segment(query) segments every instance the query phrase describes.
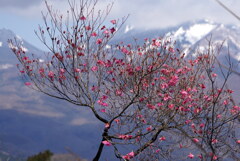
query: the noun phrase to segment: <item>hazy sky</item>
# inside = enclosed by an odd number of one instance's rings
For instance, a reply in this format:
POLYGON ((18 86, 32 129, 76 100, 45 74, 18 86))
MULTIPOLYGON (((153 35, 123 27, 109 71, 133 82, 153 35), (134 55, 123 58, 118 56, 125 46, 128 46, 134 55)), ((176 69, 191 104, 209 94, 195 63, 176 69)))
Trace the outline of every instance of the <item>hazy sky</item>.
MULTIPOLYGON (((199 19, 204 19, 206 18, 216 22, 225 23, 231 23, 240 24, 240 23, 213 0, 99 0, 99 4, 100 8, 104 7, 108 3, 114 1, 114 6, 111 13, 111 17, 115 17, 120 18, 129 14, 131 15, 126 23, 137 28, 142 28, 146 29, 155 28, 161 28, 178 24, 188 21, 199 19)), ((46 11, 45 5, 43 0, 0 0, 0 29, 5 28, 10 29, 28 41, 41 47, 39 40, 35 37, 34 30, 38 28, 38 24, 42 24, 41 11, 46 11)), ((224 3, 235 12, 240 15, 240 0, 220 0, 224 3)), ((61 11, 67 11, 67 0, 48 0, 50 4, 52 4, 54 8, 58 9, 61 11)))

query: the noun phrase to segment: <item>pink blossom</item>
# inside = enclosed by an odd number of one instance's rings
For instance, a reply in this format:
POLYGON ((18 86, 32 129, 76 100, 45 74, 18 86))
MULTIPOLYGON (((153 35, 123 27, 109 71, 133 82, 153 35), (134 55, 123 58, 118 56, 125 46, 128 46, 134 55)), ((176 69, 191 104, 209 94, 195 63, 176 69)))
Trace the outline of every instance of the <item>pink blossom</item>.
POLYGON ((122 91, 120 90, 116 90, 116 95, 118 96, 122 96, 122 91))
POLYGON ((147 107, 150 109, 156 109, 156 107, 155 106, 151 104, 147 104, 147 107))
POLYGON ((171 79, 168 84, 170 86, 175 86, 177 83, 179 79, 178 76, 175 75, 171 77, 171 79))
POLYGON ((160 85, 161 89, 164 89, 168 88, 168 84, 164 82, 160 85))
POLYGON ((133 158, 135 154, 134 153, 133 151, 129 153, 124 156, 121 157, 124 159, 125 159, 129 160, 133 158))
POLYGON ((96 37, 97 35, 96 31, 95 33, 94 31, 91 35, 92 37, 96 37))
POLYGON ((122 156, 123 160, 124 159, 130 160, 131 158, 127 155, 122 156))
POLYGON ((106 34, 109 34, 109 30, 106 30, 102 33, 106 34))
POLYGON ((85 29, 87 30, 91 30, 91 27, 90 26, 86 26, 85 29))
POLYGON ((48 76, 49 78, 53 78, 55 74, 54 73, 53 71, 49 71, 48 76))
POLYGON ((85 54, 81 52, 77 53, 78 56, 84 56, 85 54))
POLYGON ((237 140, 236 143, 240 144, 240 140, 237 140))
POLYGON ((166 80, 166 77, 160 76, 162 77, 159 77, 160 80, 166 80))
POLYGON ((218 114, 217 117, 219 119, 223 116, 220 114, 218 114))
POLYGON ((213 157, 213 160, 217 160, 218 158, 215 154, 213 157))
POLYGON ((185 111, 185 108, 182 106, 180 106, 179 109, 181 111, 185 111))
POLYGON ((100 113, 101 112, 105 113, 106 111, 106 109, 100 109, 100 113))
POLYGON ((212 139, 212 143, 214 144, 218 142, 218 140, 216 139, 212 139))
POLYGON ((39 69, 39 73, 41 76, 42 77, 46 76, 44 74, 44 69, 42 68, 39 69))
POLYGON ((109 122, 108 124, 107 122, 105 125, 105 128, 109 128, 110 126, 109 122))
POLYGON ((167 138, 163 136, 158 139, 161 141, 165 141, 166 139, 167 138))
POLYGON ((224 100, 223 104, 226 105, 228 104, 228 100, 224 100))
POLYGON ((183 148, 183 145, 181 144, 179 144, 179 148, 183 148))
POLYGON ((106 146, 111 146, 112 145, 111 142, 110 142, 106 140, 101 142, 103 143, 101 144, 104 144, 106 146))
POLYGON ((188 92, 184 90, 183 90, 180 92, 184 98, 186 96, 188 95, 188 92))
POLYGON ((101 105, 105 107, 109 106, 108 105, 107 103, 103 102, 101 105))
POLYGON ((172 97, 167 94, 165 94, 163 100, 166 101, 171 99, 172 97))
POLYGON ((106 28, 106 26, 102 26, 101 29, 102 30, 106 28))
POLYGON ((200 108, 195 108, 194 111, 195 115, 196 114, 200 113, 202 109, 200 108))
POLYGON ((91 90, 94 91, 99 87, 93 86, 92 86, 91 90))
POLYGON ((105 65, 104 61, 100 60, 97 60, 97 64, 104 66, 105 65))
POLYGON ((236 110, 240 110, 240 107, 235 105, 234 107, 233 105, 233 109, 236 110))
POLYGON ((125 48, 124 47, 121 49, 121 53, 122 52, 125 54, 129 54, 129 51, 125 48))
POLYGON ((203 89, 205 89, 207 87, 203 84, 199 84, 199 86, 203 89))
POLYGON ((169 47, 168 51, 172 53, 176 52, 175 51, 173 47, 169 47))
POLYGON ((161 43, 157 41, 156 40, 153 44, 153 46, 157 46, 157 47, 161 46, 161 43))
POLYGON ((170 71, 166 69, 162 69, 159 71, 165 75, 167 75, 171 72, 170 71))
POLYGON ((101 44, 103 40, 101 39, 97 39, 96 44, 101 44))
POLYGON ((182 73, 183 69, 181 68, 179 69, 177 69, 176 74, 178 74, 182 73))
POLYGON ((96 66, 94 66, 90 69, 93 71, 97 71, 98 69, 98 67, 96 66))
POLYGON ((81 20, 86 20, 86 17, 85 16, 81 16, 80 19, 81 20))
POLYGON ((26 86, 30 86, 31 84, 31 82, 25 82, 25 83, 26 86))
POLYGON ((65 56, 70 59, 71 57, 72 59, 72 55, 67 54, 69 55, 65 56))
POLYGON ((109 97, 105 95, 104 95, 100 98, 103 100, 105 100, 109 97))
POLYGON ((114 27, 110 29, 110 32, 113 34, 116 30, 114 27))
POLYGON ((143 68, 140 66, 139 66, 135 67, 136 72, 137 71, 139 71, 143 68))
POLYGON ((186 120, 185 123, 188 124, 192 121, 190 120, 186 120))
POLYGON ((132 138, 132 135, 120 135, 118 136, 120 139, 124 139, 127 140, 132 138))
POLYGON ((28 60, 29 58, 25 56, 21 59, 24 60, 28 60))
POLYGON ((160 149, 158 149, 154 152, 159 153, 160 151, 160 149))
POLYGON ((107 107, 109 105, 101 100, 98 100, 97 103, 102 106, 107 107))
POLYGON ((110 21, 112 24, 116 24, 116 20, 112 20, 110 21))
POLYGON ((157 103, 157 106, 160 107, 164 105, 161 101, 160 103, 157 103))
POLYGON ((131 157, 135 157, 133 156, 135 155, 133 151, 127 154, 131 157))
POLYGON ((60 70, 61 75, 62 74, 66 72, 65 71, 62 67, 60 70))
POLYGON ((191 126, 192 129, 195 129, 196 127, 194 123, 192 123, 191 126))
POLYGON ((150 126, 146 128, 147 131, 151 131, 152 130, 152 126, 150 126))
POLYGON ((138 101, 142 102, 146 99, 142 97, 138 99, 140 100, 138 101))
POLYGON ((193 159, 194 157, 195 156, 191 153, 189 153, 188 158, 193 159))
POLYGON ((173 104, 169 104, 168 107, 169 109, 173 110, 175 105, 173 104))
POLYGON ((142 123, 146 124, 147 123, 145 119, 140 120, 142 121, 142 123))
POLYGON ((200 124, 200 128, 202 128, 206 125, 203 123, 202 123, 200 124))
POLYGON ((234 91, 230 89, 228 89, 227 92, 229 93, 233 93, 234 91))
POLYGON ((115 72, 112 70, 106 72, 109 74, 113 74, 115 72))
POLYGON ((118 119, 113 120, 118 124, 120 123, 120 120, 118 119))
POLYGON ((203 159, 203 157, 200 153, 198 156, 198 158, 203 159))
POLYGON ((212 77, 217 77, 217 74, 216 73, 212 73, 212 77))
POLYGON ((193 138, 193 142, 198 143, 199 141, 199 139, 195 138, 193 138))
POLYGON ((82 72, 81 71, 79 68, 75 68, 74 71, 78 73, 82 72))

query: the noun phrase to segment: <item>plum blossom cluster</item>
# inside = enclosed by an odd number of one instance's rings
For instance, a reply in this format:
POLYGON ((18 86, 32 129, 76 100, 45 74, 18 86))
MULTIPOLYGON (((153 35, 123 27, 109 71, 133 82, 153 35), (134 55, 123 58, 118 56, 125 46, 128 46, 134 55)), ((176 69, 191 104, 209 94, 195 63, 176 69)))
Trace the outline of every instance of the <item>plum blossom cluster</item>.
MULTIPOLYGON (((116 49, 120 51, 111 53, 106 51, 98 55, 86 52, 84 48, 81 48, 83 54, 74 54, 63 65, 64 60, 55 54, 51 60, 52 62, 44 64, 37 61, 37 59, 32 60, 19 51, 15 50, 22 64, 21 73, 30 77, 38 86, 39 90, 50 90, 43 87, 46 86, 55 86, 60 90, 58 97, 62 95, 65 100, 71 98, 71 102, 77 102, 81 105, 90 106, 97 117, 106 124, 107 135, 103 139, 102 144, 106 146, 113 146, 118 149, 121 144, 130 144, 135 145, 132 152, 126 155, 118 154, 119 158, 127 160, 145 155, 144 151, 149 148, 158 152, 156 156, 163 155, 168 149, 162 142, 164 141, 166 145, 177 144, 181 146, 172 150, 173 152, 182 149, 195 148, 199 148, 199 152, 195 154, 192 151, 187 157, 193 159, 195 155, 201 158, 211 158, 215 160, 222 157, 221 152, 217 147, 227 145, 225 136, 216 136, 215 131, 221 133, 222 126, 231 126, 223 123, 240 113, 240 106, 234 105, 231 99, 231 95, 234 91, 220 87, 209 88, 210 84, 214 84, 213 76, 215 79, 218 75, 212 72, 208 81, 208 71, 204 69, 212 55, 201 55, 191 60, 184 58, 180 52, 175 52, 170 41, 163 41, 160 37, 158 40, 153 39, 149 47, 147 43, 142 46, 136 46, 137 50, 130 45, 126 46, 122 44, 116 45, 116 49), (189 145, 185 145, 187 141, 192 143, 189 145), (57 67, 53 62, 59 62, 57 67), (217 110, 213 111, 216 105, 217 110), (171 136, 174 139, 168 140, 171 136), (94 103, 94 107, 89 105, 94 103), (164 132, 164 136, 159 135, 164 132), (216 147, 213 152, 212 147, 216 147), (160 44, 155 45, 156 41, 160 44), (81 60, 77 58, 80 55, 81 60)), ((31 86, 31 82, 26 82, 26 86, 31 86)), ((238 140, 234 142, 238 145, 238 140)))
MULTIPOLYGON (((87 107, 103 125, 103 130, 99 132, 102 137, 97 153, 93 160, 99 160, 105 146, 113 149, 117 158, 124 160, 138 159, 143 160, 181 160, 198 158, 204 160, 231 159, 239 159, 239 137, 236 133, 239 124, 238 119, 240 111, 240 105, 233 100, 233 91, 227 88, 226 84, 232 70, 228 70, 219 73, 222 69, 216 61, 216 56, 209 50, 203 53, 193 54, 197 57, 186 58, 180 49, 176 48, 170 38, 156 38, 152 39, 146 38, 142 44, 138 45, 120 43, 112 44, 110 48, 106 46, 124 22, 114 19, 109 22, 110 28, 100 19, 101 14, 97 19, 93 19, 94 11, 89 9, 79 12, 72 5, 71 11, 75 13, 72 19, 74 23, 68 26, 63 23, 63 16, 58 16, 49 8, 49 12, 54 20, 50 25, 44 16, 46 26, 40 28, 39 38, 51 50, 43 63, 39 58, 31 57, 21 48, 21 44, 10 42, 12 49, 21 64, 17 66, 22 76, 26 81, 25 85, 53 97, 65 100, 79 107, 87 107), (122 147, 128 147, 129 151, 124 151, 122 147), (51 43, 47 43, 46 37, 50 38, 51 43), (180 153, 185 156, 175 156, 180 153)), ((90 7, 88 0, 82 8, 90 7)))

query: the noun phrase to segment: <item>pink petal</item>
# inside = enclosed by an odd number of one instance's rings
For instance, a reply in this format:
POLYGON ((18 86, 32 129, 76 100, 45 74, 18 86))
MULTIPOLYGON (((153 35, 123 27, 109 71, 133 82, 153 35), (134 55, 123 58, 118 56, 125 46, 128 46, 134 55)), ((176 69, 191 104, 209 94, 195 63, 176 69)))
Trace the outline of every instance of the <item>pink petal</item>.
POLYGON ((30 86, 31 84, 31 82, 25 82, 25 83, 26 86, 30 86))
POLYGON ((102 143, 106 146, 111 146, 112 144, 108 141, 104 140, 106 141, 102 141, 102 143))

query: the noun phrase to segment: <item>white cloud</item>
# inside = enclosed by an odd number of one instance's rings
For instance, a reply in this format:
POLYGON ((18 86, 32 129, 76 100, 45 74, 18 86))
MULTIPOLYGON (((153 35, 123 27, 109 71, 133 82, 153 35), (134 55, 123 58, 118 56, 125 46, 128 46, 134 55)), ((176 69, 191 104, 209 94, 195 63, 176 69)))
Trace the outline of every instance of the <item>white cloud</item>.
POLYGON ((13 67, 13 65, 11 64, 4 64, 0 65, 0 70, 8 69, 9 68, 13 67))
MULTIPOLYGON (((114 1, 114 5, 111 12, 109 13, 109 17, 107 21, 114 19, 121 20, 122 17, 130 14, 130 16, 126 22, 126 25, 130 26, 134 26, 135 29, 159 29, 171 26, 174 26, 184 22, 191 21, 198 19, 204 19, 206 18, 216 22, 223 23, 232 23, 239 24, 239 22, 231 15, 227 12, 213 0, 203 0, 199 1, 193 0, 181 0, 181 2, 178 0, 130 0, 99 0, 98 8, 96 6, 96 11, 99 9, 104 10, 108 4, 114 1)), ((38 31, 38 24, 43 25, 43 22, 41 12, 46 13, 47 9, 43 0, 38 0, 38 2, 31 5, 26 5, 26 8, 19 7, 1 8, 0 13, 0 18, 8 17, 4 25, 8 28, 14 30, 14 32, 20 34, 24 39, 38 47, 44 50, 47 50, 46 46, 43 45, 37 38, 33 31, 36 30, 38 31)), ((66 14, 66 12, 69 7, 67 0, 48 0, 48 4, 52 5, 53 9, 57 9, 59 13, 66 14)), ((237 6, 240 6, 240 0, 220 0, 232 9, 240 16, 240 12, 237 6)), ((18 0, 11 0, 14 1, 20 1, 18 0)))
POLYGON ((72 125, 76 126, 80 126, 86 124, 92 124, 97 123, 93 121, 85 118, 77 118, 73 119, 70 123, 72 125))
POLYGON ((3 43, 1 42, 0 42, 0 46, 1 48, 3 43))
POLYGON ((54 117, 56 118, 65 116, 61 113, 48 111, 39 110, 31 109, 18 109, 19 112, 27 113, 27 114, 39 116, 48 117, 54 117))
MULTIPOLYGON (((181 2, 178 0, 130 0, 99 0, 99 3, 95 10, 101 9, 102 10, 106 8, 107 4, 114 2, 114 5, 109 15, 109 19, 118 18, 120 19, 124 16, 130 15, 130 16, 126 23, 137 28, 143 28, 147 29, 152 28, 159 28, 171 26, 184 22, 192 20, 201 19, 207 18, 217 22, 224 23, 240 23, 234 17, 227 12, 219 5, 213 0, 204 0, 200 1, 192 0, 181 0, 181 2)), ((41 11, 46 12, 46 7, 44 1, 37 1, 26 8, 10 8, 4 12, 10 12, 19 15, 34 19, 34 20, 39 19, 39 24, 41 21, 41 11)), ((64 14, 69 7, 68 2, 63 0, 48 0, 48 3, 53 6, 53 8, 64 14)), ((240 16, 238 6, 240 6, 240 1, 236 0, 221 0, 228 6, 240 16)))

